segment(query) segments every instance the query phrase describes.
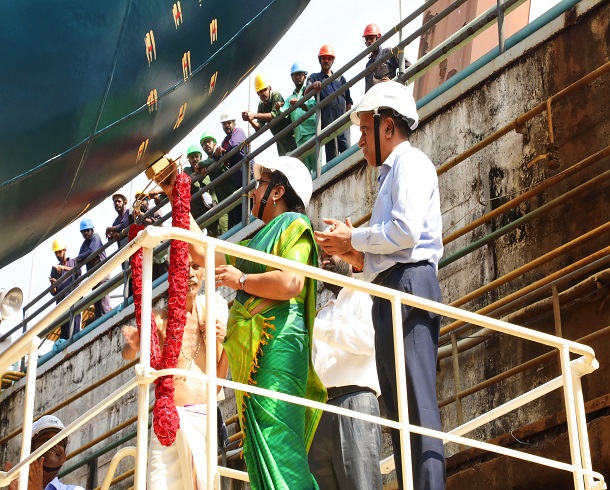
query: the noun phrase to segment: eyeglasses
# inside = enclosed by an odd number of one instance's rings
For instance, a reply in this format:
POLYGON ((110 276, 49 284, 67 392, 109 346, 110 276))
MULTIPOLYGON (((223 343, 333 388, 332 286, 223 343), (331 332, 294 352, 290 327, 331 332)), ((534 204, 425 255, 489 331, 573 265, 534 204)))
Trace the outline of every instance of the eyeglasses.
POLYGON ((269 184, 270 182, 271 181, 266 181, 261 179, 257 179, 255 182, 255 190, 259 188, 261 184, 269 184))

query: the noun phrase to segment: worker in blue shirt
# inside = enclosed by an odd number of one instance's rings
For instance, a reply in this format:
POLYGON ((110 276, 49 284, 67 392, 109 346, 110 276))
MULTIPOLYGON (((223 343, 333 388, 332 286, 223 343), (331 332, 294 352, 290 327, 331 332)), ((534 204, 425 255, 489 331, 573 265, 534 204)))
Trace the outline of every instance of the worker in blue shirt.
MULTIPOLYGON (((304 94, 308 94, 312 89, 319 93, 319 98, 320 102, 330 96, 347 83, 345 78, 341 76, 325 87, 321 87, 322 83, 333 74, 331 69, 335 59, 335 53, 334 48, 330 45, 323 45, 319 52, 318 58, 321 68, 320 72, 310 74, 307 80, 307 84, 304 94)), ((351 98, 349 88, 344 92, 338 96, 321 110, 321 128, 323 129, 351 109, 353 102, 351 98)), ((326 163, 334 158, 340 153, 346 151, 349 146, 349 139, 348 130, 345 130, 334 139, 325 145, 326 159, 326 163)))
MULTIPOLYGON (((91 218, 84 218, 80 224, 80 232, 84 239, 80 249, 79 254, 76 258, 77 263, 83 262, 92 254, 103 246, 100 236, 94 232, 94 226, 91 218)), ((99 318, 111 310, 109 295, 107 295, 95 302, 94 306, 95 312, 95 317, 99 318)), ((106 251, 102 251, 90 261, 85 264, 87 271, 91 270, 95 266, 106 259, 106 251)), ((98 284, 94 289, 109 280, 107 276, 103 281, 98 284)))
MULTIPOLYGON (((368 227, 352 228, 348 218, 345 223, 332 219, 324 219, 331 229, 325 232, 315 232, 318 243, 327 254, 338 255, 358 270, 363 270, 365 279, 380 285, 437 302, 442 301, 437 276, 438 262, 443 253, 441 212, 437 174, 434 166, 424 153, 409 144, 409 136, 419 123, 415 102, 404 85, 389 81, 372 86, 350 117, 354 124, 360 126, 361 136, 358 143, 369 166, 379 167, 379 189, 368 227)), ((401 304, 409 420, 411 424, 437 430, 441 429, 436 392, 436 368, 440 315, 401 304)), ((372 311, 375 334, 376 363, 386 414, 389 419, 398 420, 398 404, 392 321, 392 304, 388 300, 374 297, 372 311)), ((414 488, 439 490, 445 488, 445 472, 443 442, 439 439, 410 434, 414 488)), ((403 488, 399 430, 391 429, 399 488, 403 488)))

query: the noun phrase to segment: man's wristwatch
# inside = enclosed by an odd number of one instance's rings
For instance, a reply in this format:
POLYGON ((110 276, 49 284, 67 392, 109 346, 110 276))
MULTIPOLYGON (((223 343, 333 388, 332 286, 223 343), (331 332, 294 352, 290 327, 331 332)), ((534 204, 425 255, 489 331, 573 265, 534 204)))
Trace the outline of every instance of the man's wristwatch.
POLYGON ((243 273, 239 280, 240 285, 240 289, 243 290, 244 290, 245 283, 247 279, 247 274, 243 273))

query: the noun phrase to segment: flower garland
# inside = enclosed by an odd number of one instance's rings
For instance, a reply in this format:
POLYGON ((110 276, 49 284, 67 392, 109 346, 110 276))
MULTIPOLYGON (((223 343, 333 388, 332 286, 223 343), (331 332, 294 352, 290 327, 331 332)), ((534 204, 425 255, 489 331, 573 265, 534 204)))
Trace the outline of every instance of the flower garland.
MULTIPOLYGON (((168 369, 176 367, 181 347, 186 317, 186 296, 189 272, 188 243, 172 239, 170 247, 170 264, 168 276, 169 287, 168 308, 168 318, 163 351, 160 350, 154 314, 151 319, 151 366, 155 369, 168 369)), ((153 414, 153 425, 154 431, 162 445, 169 446, 174 443, 180 424, 179 417, 174 402, 174 385, 172 376, 162 376, 155 381, 155 404, 153 414)), ((186 229, 190 228, 190 179, 185 173, 179 173, 176 178, 173 188, 174 203, 173 207, 172 226, 186 229)), ((138 329, 140 330, 142 282, 142 248, 131 257, 135 312, 138 329)), ((129 232, 130 242, 144 226, 140 225, 131 225, 129 232)))

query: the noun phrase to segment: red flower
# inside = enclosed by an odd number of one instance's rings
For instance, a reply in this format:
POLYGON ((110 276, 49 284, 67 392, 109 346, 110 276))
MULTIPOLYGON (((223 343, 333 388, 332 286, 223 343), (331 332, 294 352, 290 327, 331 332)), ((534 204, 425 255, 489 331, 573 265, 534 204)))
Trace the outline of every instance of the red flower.
MULTIPOLYGON (((176 367, 181 346, 186 318, 186 295, 189 275, 188 244, 182 241, 172 240, 170 247, 168 318, 163 352, 160 351, 154 315, 151 320, 151 366, 156 369, 167 369, 176 367)), ((179 417, 174 402, 174 386, 172 377, 166 376, 156 379, 155 394, 156 398, 153 414, 153 425, 155 433, 163 446, 170 446, 175 440, 177 431, 180 425, 179 417)), ((179 173, 176 178, 173 189, 174 200, 172 226, 186 229, 190 229, 190 179, 185 173, 179 173)), ((142 281, 142 250, 140 249, 132 257, 132 275, 136 321, 140 330, 142 281)), ((144 226, 140 225, 132 225, 129 232, 129 238, 131 241, 144 226)))

